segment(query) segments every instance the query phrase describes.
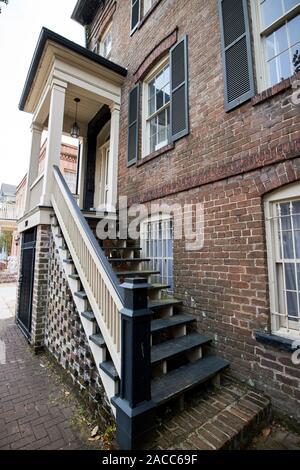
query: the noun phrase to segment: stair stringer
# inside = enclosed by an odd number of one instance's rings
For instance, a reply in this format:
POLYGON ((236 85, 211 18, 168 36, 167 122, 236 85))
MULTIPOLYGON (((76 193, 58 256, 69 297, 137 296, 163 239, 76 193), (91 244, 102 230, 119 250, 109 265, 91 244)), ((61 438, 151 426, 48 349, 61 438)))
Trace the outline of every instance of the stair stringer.
MULTIPOLYGON (((66 242, 62 234, 60 237, 60 230, 59 226, 55 227, 52 226, 52 232, 55 246, 57 250, 61 264, 65 274, 72 296, 74 302, 79 313, 80 319, 90 348, 102 383, 112 412, 115 416, 116 412, 115 407, 111 404, 111 399, 119 393, 119 381, 115 381, 110 377, 100 368, 100 364, 106 361, 106 354, 107 350, 106 346, 101 348, 90 340, 91 335, 95 334, 95 324, 82 316, 81 313, 87 310, 87 301, 76 297, 75 294, 80 289, 80 281, 73 280, 69 276, 73 274, 73 266, 65 263, 64 260, 68 257, 69 249, 63 250, 61 247, 62 241, 66 242)), ((101 327, 97 321, 98 326, 101 332, 101 327)))

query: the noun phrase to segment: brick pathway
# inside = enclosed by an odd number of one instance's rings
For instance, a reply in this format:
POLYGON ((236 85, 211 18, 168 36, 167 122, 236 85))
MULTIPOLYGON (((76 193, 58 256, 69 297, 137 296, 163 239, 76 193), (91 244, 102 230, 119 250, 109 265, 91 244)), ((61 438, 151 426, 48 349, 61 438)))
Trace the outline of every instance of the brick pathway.
POLYGON ((273 422, 272 425, 265 428, 261 434, 255 438, 253 440, 249 447, 250 450, 300 450, 300 426, 297 430, 298 432, 289 428, 283 424, 277 422, 273 422))
POLYGON ((87 424, 82 426, 76 419, 79 404, 71 392, 66 389, 55 375, 48 368, 49 364, 45 356, 37 356, 32 353, 25 340, 18 328, 11 320, 0 320, 0 340, 4 341, 6 349, 6 364, 1 364, 2 360, 0 355, 0 449, 46 449, 50 450, 67 449, 86 449, 90 447, 88 440, 89 432, 87 424))

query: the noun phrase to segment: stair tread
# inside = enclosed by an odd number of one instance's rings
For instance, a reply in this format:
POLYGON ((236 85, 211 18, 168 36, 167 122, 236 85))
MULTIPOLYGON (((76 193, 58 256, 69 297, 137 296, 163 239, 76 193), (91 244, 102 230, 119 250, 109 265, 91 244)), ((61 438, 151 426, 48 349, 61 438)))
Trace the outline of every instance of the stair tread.
POLYGON ((75 292, 74 296, 75 294, 75 296, 84 300, 88 299, 87 298, 87 293, 86 295, 85 291, 77 291, 79 292, 75 292))
POLYGON ((140 247, 130 247, 132 246, 126 247, 118 247, 114 245, 106 245, 101 248, 104 250, 106 249, 120 251, 133 250, 137 250, 141 251, 143 249, 140 247))
POLYGON ((175 298, 162 298, 164 299, 150 300, 148 302, 148 308, 154 310, 165 307, 170 306, 178 305, 182 304, 182 301, 175 298))
POLYGON ((117 271, 115 272, 117 276, 124 275, 145 275, 156 274, 160 274, 160 271, 148 270, 143 270, 137 271, 134 270, 130 271, 117 271))
POLYGON ((108 376, 112 378, 114 380, 118 380, 119 378, 117 371, 112 361, 107 361, 100 363, 100 369, 101 369, 106 372, 108 376))
POLYGON ((63 262, 67 264, 74 264, 73 260, 71 259, 73 258, 66 258, 68 259, 64 259, 63 262))
POLYGON ((207 381, 229 366, 229 362, 216 356, 209 356, 199 360, 197 362, 186 365, 152 381, 152 399, 158 406, 198 385, 207 381))
POLYGON ((150 258, 113 258, 107 257, 108 261, 112 263, 132 263, 145 262, 149 262, 150 260, 150 258))
POLYGON ((166 284, 156 283, 152 283, 148 288, 148 290, 154 290, 158 289, 157 290, 161 289, 162 290, 171 288, 170 287, 170 285, 166 284))
POLYGON ((85 311, 80 314, 85 318, 90 321, 95 322, 96 320, 94 313, 91 311, 85 311))
POLYGON ((68 276, 70 279, 76 280, 80 280, 80 276, 77 274, 72 274, 68 276))
POLYGON ((157 319, 152 321, 151 324, 151 331, 152 333, 166 329, 170 327, 178 326, 194 322, 197 318, 191 315, 181 314, 180 315, 176 315, 166 318, 157 319))
POLYGON ((98 334, 91 335, 89 338, 93 343, 100 347, 101 347, 105 346, 105 342, 103 337, 102 334, 98 333, 98 334))
POLYGON ((195 332, 179 338, 174 339, 152 346, 151 351, 151 360, 152 364, 159 362, 175 356, 178 354, 183 353, 192 349, 198 347, 211 343, 211 339, 205 336, 195 332))

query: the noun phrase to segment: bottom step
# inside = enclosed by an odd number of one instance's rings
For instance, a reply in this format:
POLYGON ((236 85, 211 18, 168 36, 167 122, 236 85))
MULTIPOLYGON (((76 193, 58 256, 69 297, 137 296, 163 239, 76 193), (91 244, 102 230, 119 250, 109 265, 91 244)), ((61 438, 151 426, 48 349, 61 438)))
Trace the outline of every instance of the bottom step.
POLYGON ((192 403, 181 413, 162 418, 157 427, 152 441, 147 444, 147 449, 174 450, 236 450, 245 448, 252 438, 260 432, 270 421, 272 417, 270 400, 263 395, 254 392, 248 387, 230 381, 225 378, 220 388, 216 390, 211 388, 201 393, 197 401, 192 403))
POLYGON ((209 380, 229 366, 229 362, 221 358, 214 356, 208 356, 208 357, 201 359, 196 362, 181 367, 159 378, 152 381, 152 399, 155 404, 160 405, 191 389, 191 388, 201 384, 209 380))

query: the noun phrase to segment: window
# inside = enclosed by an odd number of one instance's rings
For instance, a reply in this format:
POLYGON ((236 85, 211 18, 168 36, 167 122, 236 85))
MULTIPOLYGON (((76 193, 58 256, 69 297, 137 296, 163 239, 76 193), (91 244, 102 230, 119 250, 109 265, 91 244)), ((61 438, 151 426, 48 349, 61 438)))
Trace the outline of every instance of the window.
POLYGON ((145 15, 151 8, 154 4, 156 0, 143 0, 143 16, 145 16, 145 15))
POLYGON ((169 291, 173 289, 173 221, 169 215, 163 215, 159 216, 153 216, 141 223, 141 241, 143 253, 143 257, 151 259, 150 263, 151 269, 161 272, 154 279, 156 283, 163 284, 168 287, 169 291))
POLYGON ((64 171, 64 177, 67 184, 72 194, 76 194, 76 193, 77 173, 75 172, 68 171, 64 171))
POLYGON ((143 157, 158 150, 166 145, 170 142, 170 71, 169 60, 164 59, 147 78, 144 83, 143 92, 143 115, 144 119, 143 128, 143 157))
POLYGON ((268 88, 293 75, 295 71, 293 63, 293 57, 297 50, 300 52, 300 0, 252 0, 254 25, 254 29, 256 33, 255 41, 256 45, 256 62, 258 73, 259 91, 268 88))
POLYGON ((108 59, 110 59, 111 55, 112 45, 112 23, 110 23, 110 24, 104 32, 102 36, 101 37, 100 41, 97 46, 97 50, 94 52, 97 52, 104 57, 108 59))
POLYGON ((274 193, 266 199, 265 205, 269 276, 270 286, 270 298, 272 321, 272 329, 274 333, 278 333, 290 336, 300 335, 300 184, 298 183, 289 186, 283 190, 274 193))

